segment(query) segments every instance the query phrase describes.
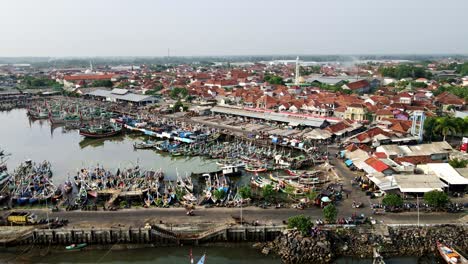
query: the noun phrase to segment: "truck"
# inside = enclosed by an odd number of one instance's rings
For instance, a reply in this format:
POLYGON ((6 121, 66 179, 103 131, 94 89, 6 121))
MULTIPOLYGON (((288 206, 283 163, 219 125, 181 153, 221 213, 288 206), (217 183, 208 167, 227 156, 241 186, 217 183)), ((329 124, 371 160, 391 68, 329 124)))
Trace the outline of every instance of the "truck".
POLYGON ((28 212, 13 212, 9 214, 7 218, 7 222, 12 225, 29 225, 36 224, 37 222, 37 217, 35 214, 28 212))

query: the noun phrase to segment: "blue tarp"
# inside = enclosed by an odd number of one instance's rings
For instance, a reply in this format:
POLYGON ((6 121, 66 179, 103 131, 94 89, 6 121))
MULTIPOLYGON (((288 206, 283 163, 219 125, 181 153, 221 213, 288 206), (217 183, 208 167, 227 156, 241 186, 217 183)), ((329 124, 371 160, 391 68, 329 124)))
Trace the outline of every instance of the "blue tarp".
POLYGON ((345 163, 348 167, 352 165, 353 163, 353 161, 349 159, 348 158, 345 162, 345 163))
POLYGON ((272 139, 272 143, 278 143, 278 138, 277 137, 273 137, 272 139))

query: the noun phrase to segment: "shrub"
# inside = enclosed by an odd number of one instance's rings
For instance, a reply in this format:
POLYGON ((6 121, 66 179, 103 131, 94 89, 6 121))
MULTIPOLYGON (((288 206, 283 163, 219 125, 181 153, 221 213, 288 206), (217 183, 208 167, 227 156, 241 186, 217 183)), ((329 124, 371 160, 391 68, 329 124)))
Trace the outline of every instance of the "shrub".
POLYGON ((310 217, 307 217, 303 215, 296 215, 298 216, 293 216, 288 218, 288 228, 295 228, 300 231, 303 235, 305 235, 309 233, 313 226, 313 223, 310 217))

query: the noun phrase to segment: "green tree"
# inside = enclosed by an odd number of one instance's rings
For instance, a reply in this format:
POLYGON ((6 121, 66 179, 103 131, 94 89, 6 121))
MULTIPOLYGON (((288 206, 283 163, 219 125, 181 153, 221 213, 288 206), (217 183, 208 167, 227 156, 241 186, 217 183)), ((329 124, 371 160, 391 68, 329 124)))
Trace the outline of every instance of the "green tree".
POLYGON ((265 73, 264 80, 264 81, 269 83, 271 84, 280 85, 284 85, 284 81, 282 77, 274 75, 266 74, 265 73))
POLYGON ((262 189, 262 195, 265 200, 270 201, 274 195, 275 193, 275 191, 272 185, 270 184, 266 184, 262 189))
POLYGON ((463 76, 467 76, 468 74, 468 62, 466 62, 462 64, 457 66, 456 68, 456 72, 460 73, 463 76))
POLYGON ((304 235, 307 235, 311 230, 313 226, 313 222, 312 222, 311 218, 303 215, 296 215, 298 216, 293 216, 288 218, 288 228, 295 228, 301 232, 303 236, 304 235))
POLYGON ((316 199, 317 195, 318 195, 317 192, 316 192, 312 190, 310 191, 305 194, 308 199, 312 201, 316 199))
POLYGON ((111 87, 113 86, 113 82, 109 80, 96 80, 91 83, 90 87, 111 87))
POLYGON ((247 185, 244 186, 240 188, 239 189, 239 194, 242 199, 246 199, 251 198, 251 187, 247 185))
POLYGON ((461 159, 455 158, 451 160, 450 159, 449 163, 452 167, 457 168, 463 168, 467 167, 468 164, 468 160, 461 159))
POLYGON ((337 218, 338 212, 337 208, 332 204, 329 204, 323 208, 323 212, 324 218, 328 223, 335 223, 337 218))
POLYGON ((439 117, 441 118, 437 118, 435 127, 434 128, 437 132, 443 135, 443 139, 444 141, 446 140, 446 136, 451 133, 455 135, 458 131, 457 125, 455 123, 452 118, 446 117, 439 117))
POLYGON ((173 106, 173 112, 180 112, 182 108, 182 110, 183 110, 187 109, 186 108, 180 100, 178 100, 173 106))
POLYGON ((403 205, 403 199, 399 196, 395 194, 388 194, 383 198, 382 203, 384 206, 393 207, 399 207, 403 205))
POLYGON ((174 87, 170 92, 170 97, 174 99, 182 99, 187 97, 188 95, 188 90, 186 88, 180 87, 174 87))
POLYGON ((450 200, 448 196, 445 192, 434 190, 424 194, 424 199, 427 204, 432 207, 438 208, 442 208, 448 204, 450 200))
POLYGON ((225 189, 217 189, 213 191, 213 197, 218 201, 224 199, 224 198, 226 194, 227 193, 223 190, 225 189))

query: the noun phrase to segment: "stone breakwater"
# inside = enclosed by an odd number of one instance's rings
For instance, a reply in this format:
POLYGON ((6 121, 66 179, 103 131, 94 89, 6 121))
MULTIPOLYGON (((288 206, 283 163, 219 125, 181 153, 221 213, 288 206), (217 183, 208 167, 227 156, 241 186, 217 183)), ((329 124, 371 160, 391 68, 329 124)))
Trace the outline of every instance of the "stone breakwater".
POLYGON ((402 226, 396 227, 388 226, 368 228, 363 227, 353 228, 329 228, 313 232, 312 235, 304 236, 297 231, 293 230, 286 231, 273 241, 256 245, 265 254, 275 254, 281 258, 284 263, 330 263, 336 258, 344 256, 363 258, 372 258, 375 249, 384 257, 405 256, 416 256, 420 257, 431 254, 437 254, 436 242, 441 241, 458 247, 466 253, 468 250, 468 226, 464 225, 445 225, 441 226, 418 227, 416 226, 402 226))

